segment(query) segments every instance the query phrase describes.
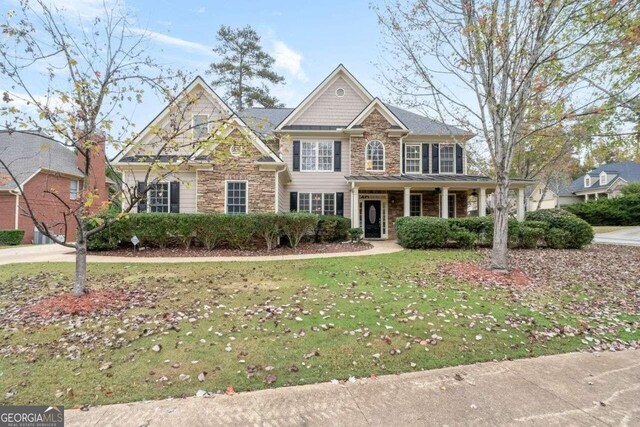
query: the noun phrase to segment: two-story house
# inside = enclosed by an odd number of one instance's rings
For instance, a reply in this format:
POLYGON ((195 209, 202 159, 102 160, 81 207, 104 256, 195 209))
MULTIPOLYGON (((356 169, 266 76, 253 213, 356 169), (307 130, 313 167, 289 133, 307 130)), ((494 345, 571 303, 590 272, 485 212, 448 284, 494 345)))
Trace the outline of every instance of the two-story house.
MULTIPOLYGON (((251 108, 235 113, 198 77, 185 92, 204 94, 193 120, 203 120, 200 115, 232 116, 237 126, 237 136, 251 143, 249 147, 226 156, 224 161, 208 160, 204 157, 180 166, 180 170, 150 191, 148 202, 137 209, 159 212, 224 212, 228 213, 301 211, 349 216, 354 227, 362 227, 367 239, 395 238, 394 220, 401 216, 430 216, 447 218, 467 215, 467 198, 476 196, 480 216, 486 215, 486 196, 496 185, 492 177, 467 175, 466 143, 473 135, 463 130, 385 103, 371 95, 345 67, 340 65, 328 76, 295 108, 251 108)), ((118 165, 129 185, 136 185, 136 170, 144 171, 144 158, 127 153, 118 165)), ((524 216, 524 189, 530 182, 514 180, 511 185, 518 190, 518 216, 524 216)), ((152 124, 162 126, 162 112, 152 124)))

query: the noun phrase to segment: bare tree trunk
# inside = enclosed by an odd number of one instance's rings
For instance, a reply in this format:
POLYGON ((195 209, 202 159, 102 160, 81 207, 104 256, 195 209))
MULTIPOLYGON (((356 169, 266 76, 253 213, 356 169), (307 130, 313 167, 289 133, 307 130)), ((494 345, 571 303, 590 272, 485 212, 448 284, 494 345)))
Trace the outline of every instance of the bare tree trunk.
POLYGON ((86 283, 87 261, 86 263, 87 251, 87 243, 85 235, 85 228, 84 224, 80 224, 78 228, 76 246, 75 281, 73 291, 74 296, 78 297, 83 295, 85 293, 86 283))
POLYGON ((498 271, 507 271, 508 267, 507 255, 508 245, 508 230, 509 210, 508 197, 509 185, 508 178, 504 176, 504 173, 499 172, 497 175, 497 181, 496 190, 494 194, 495 214, 492 256, 492 269, 498 271))

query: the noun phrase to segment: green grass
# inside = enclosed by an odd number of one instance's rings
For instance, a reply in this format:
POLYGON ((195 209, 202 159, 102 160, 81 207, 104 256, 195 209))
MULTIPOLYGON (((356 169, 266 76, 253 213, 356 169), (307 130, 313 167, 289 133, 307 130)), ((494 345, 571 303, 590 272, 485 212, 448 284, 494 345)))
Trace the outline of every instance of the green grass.
POLYGON ((636 228, 637 227, 629 226, 592 226, 594 233, 606 233, 623 230, 632 228, 636 228))
MULTIPOLYGON (((264 263, 124 264, 96 264, 89 267, 91 288, 127 287, 159 293, 155 307, 130 309, 116 316, 50 325, 4 328, 0 358, 0 392, 13 391, 15 395, 1 404, 102 404, 191 395, 200 389, 211 391, 223 390, 230 385, 240 391, 401 372, 488 361, 573 351, 587 347, 580 337, 565 336, 531 341, 531 333, 545 331, 556 325, 578 325, 582 318, 562 308, 583 297, 581 283, 561 294, 542 292, 533 299, 514 303, 507 290, 459 282, 436 274, 438 263, 477 259, 477 253, 457 251, 405 251, 390 255, 264 263), (165 329, 164 313, 183 313, 179 332, 165 329), (66 341, 82 347, 80 358, 70 360, 62 344, 66 341), (284 309, 277 319, 261 320, 270 306, 284 309), (430 338, 435 334, 443 338, 437 345, 423 346, 413 341, 430 338), (277 376, 274 385, 264 381, 269 373, 277 376), (68 389, 73 391, 56 399, 56 391, 68 389), (206 381, 198 382, 197 374, 207 372, 206 381), (163 345, 158 354, 149 349, 155 344, 163 345), (506 320, 525 319, 518 327, 506 320), (256 366, 256 374, 248 375, 247 366, 256 366), (180 373, 192 376, 187 382, 179 380, 180 373), (108 370, 98 370, 106 362, 113 364, 108 370), (400 349, 400 354, 390 355, 390 349, 400 349), (115 334, 119 327, 126 332, 122 335, 115 334), (304 358, 317 350, 318 356, 304 358), (157 382, 164 375, 169 381, 157 382), (145 327, 152 335, 144 336, 145 327)), ((27 305, 32 299, 70 289, 73 270, 72 264, 20 264, 0 268, 0 310, 10 309, 14 304, 27 305)), ((637 328, 619 332, 627 340, 640 338, 637 328)), ((631 315, 630 323, 639 320, 631 315)))

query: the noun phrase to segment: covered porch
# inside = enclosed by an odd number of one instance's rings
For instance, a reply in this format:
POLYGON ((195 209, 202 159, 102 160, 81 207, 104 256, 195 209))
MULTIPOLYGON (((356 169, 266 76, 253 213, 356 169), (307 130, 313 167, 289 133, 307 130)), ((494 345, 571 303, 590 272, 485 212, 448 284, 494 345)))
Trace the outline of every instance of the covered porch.
MULTIPOLYGON (((359 227, 363 229, 365 239, 395 239, 394 221, 400 216, 423 216, 445 218, 468 217, 470 201, 477 206, 472 216, 487 216, 487 198, 495 189, 495 183, 490 177, 452 176, 443 181, 443 176, 418 175, 420 176, 403 175, 398 177, 376 176, 347 177, 351 190, 351 218, 353 227, 359 227)), ((518 219, 523 221, 525 213, 525 188, 531 182, 515 181, 511 186, 517 192, 516 213, 518 219)))

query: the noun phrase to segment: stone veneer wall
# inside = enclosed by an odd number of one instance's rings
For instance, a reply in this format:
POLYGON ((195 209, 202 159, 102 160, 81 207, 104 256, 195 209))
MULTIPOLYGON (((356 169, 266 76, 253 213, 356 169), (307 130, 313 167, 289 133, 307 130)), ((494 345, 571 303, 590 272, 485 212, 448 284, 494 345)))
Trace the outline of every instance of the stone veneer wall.
POLYGON ((199 170, 197 174, 197 202, 198 212, 224 212, 225 200, 225 180, 248 180, 248 212, 275 212, 275 171, 260 171, 255 161, 264 156, 255 146, 243 138, 239 132, 235 131, 230 138, 242 146, 243 154, 237 158, 227 154, 229 149, 224 155, 212 160, 212 170, 199 170))
POLYGON ((399 137, 388 137, 387 130, 392 125, 375 109, 362 123, 364 132, 362 137, 356 136, 351 136, 351 175, 379 175, 384 176, 401 174, 401 145, 399 137), (365 158, 365 149, 368 142, 373 140, 379 140, 384 144, 385 150, 385 170, 381 172, 366 171, 365 158))

